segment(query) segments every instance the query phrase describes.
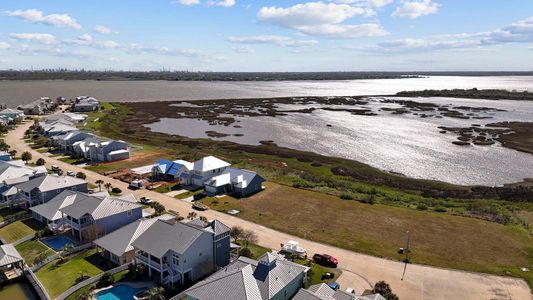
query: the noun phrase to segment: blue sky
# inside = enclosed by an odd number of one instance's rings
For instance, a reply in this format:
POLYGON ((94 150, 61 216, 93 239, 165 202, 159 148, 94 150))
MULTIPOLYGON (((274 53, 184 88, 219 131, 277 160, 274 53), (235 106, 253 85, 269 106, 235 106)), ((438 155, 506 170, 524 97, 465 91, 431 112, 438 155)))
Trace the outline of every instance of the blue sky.
POLYGON ((84 1, 63 0, 1 0, 0 5, 0 69, 82 68, 100 70, 162 70, 221 71, 350 71, 533 70, 533 1, 527 0, 325 0, 319 1, 285 0, 99 0, 84 1))

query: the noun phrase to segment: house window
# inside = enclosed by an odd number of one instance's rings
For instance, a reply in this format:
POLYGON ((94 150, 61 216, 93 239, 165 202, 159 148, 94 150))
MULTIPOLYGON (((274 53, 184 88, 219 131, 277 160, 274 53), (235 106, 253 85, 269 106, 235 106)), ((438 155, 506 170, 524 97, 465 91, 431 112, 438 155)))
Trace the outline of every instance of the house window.
POLYGON ((179 264, 179 257, 175 254, 173 254, 172 257, 172 261, 174 265, 178 266, 179 264))

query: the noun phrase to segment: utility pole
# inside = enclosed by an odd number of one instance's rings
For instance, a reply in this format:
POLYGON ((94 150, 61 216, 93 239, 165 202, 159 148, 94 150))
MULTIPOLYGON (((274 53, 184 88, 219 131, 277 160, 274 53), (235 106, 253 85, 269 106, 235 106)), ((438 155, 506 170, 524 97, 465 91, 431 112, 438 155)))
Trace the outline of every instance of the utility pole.
POLYGON ((410 244, 410 234, 408 230, 407 233, 407 244, 405 252, 404 268, 401 280, 403 280, 405 275, 407 265, 409 260, 410 244))

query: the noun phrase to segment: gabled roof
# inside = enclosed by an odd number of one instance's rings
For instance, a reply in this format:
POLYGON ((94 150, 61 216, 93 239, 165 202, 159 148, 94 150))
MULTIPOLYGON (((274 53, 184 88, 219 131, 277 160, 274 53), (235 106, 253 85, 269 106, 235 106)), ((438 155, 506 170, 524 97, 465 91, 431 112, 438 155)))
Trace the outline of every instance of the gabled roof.
POLYGON ((3 266, 11 264, 20 261, 24 260, 12 244, 6 244, 4 245, 0 245, 0 266, 3 266))
POLYGON ((33 167, 21 164, 17 161, 0 161, 0 182, 6 182, 6 184, 12 184, 19 183, 17 179, 24 178, 26 179, 22 181, 27 181, 27 177, 39 174, 47 173, 47 169, 43 166, 33 167))
POLYGON ((132 243, 133 246, 156 257, 161 257, 170 250, 180 254, 185 253, 190 246, 201 236, 208 233, 198 228, 179 222, 170 222, 158 220, 132 243))
POLYGON ((188 171, 192 170, 194 165, 193 163, 182 160, 178 160, 172 161, 165 159, 161 159, 156 162, 153 167, 158 168, 160 172, 164 174, 175 175, 183 168, 185 167, 187 171, 188 171))
POLYGON ((224 172, 220 175, 216 176, 207 181, 206 185, 218 187, 230 184, 238 188, 246 188, 251 181, 258 176, 262 181, 266 181, 256 173, 252 171, 241 169, 229 167, 224 170, 224 172))
POLYGON ((231 179, 230 174, 226 173, 213 177, 207 181, 205 183, 206 186, 218 187, 222 187, 223 186, 228 185, 231 183, 231 179))
POLYGON ((81 179, 75 177, 69 176, 46 175, 44 176, 39 176, 17 186, 18 189, 26 192, 30 192, 34 189, 39 189, 41 192, 50 191, 71 187, 84 184, 87 184, 87 182, 81 179))
POLYGON ((17 114, 22 115, 24 114, 23 111, 22 111, 15 109, 9 108, 7 108, 2 110, 1 109, 0 114, 17 114))
POLYGON ((92 195, 85 194, 80 192, 65 190, 55 197, 48 202, 43 204, 32 207, 29 209, 31 210, 46 218, 46 219, 54 221, 62 218, 61 209, 70 205, 76 202, 82 201, 87 198, 92 197, 92 195))
POLYGON ((204 172, 230 166, 230 164, 229 163, 217 158, 213 156, 208 156, 194 162, 193 170, 197 171, 204 172))
POLYGON ((361 296, 354 294, 348 293, 344 291, 340 290, 336 290, 331 289, 327 284, 321 283, 322 284, 317 284, 310 287, 307 290, 302 288, 298 292, 291 300, 387 300, 379 294, 374 294, 365 296, 361 296))
POLYGON ((101 219, 113 215, 137 208, 143 207, 138 203, 114 197, 108 196, 104 198, 96 197, 90 195, 82 201, 76 201, 72 204, 61 208, 60 211, 76 219, 88 214, 95 220, 101 219))
POLYGON ((296 278, 309 269, 307 267, 283 260, 274 254, 265 254, 257 261, 242 257, 205 279, 199 282, 185 292, 186 295, 203 300, 226 299, 233 299, 237 300, 246 299, 255 299, 266 300, 270 299, 282 290, 296 278), (233 287, 230 290, 223 287, 224 285, 233 287))
POLYGON ((173 216, 167 214, 155 218, 147 219, 140 219, 114 231, 94 241, 95 244, 118 256, 122 256, 125 253, 134 249, 131 243, 135 240, 158 220, 170 220, 174 218, 173 216))
POLYGON ((216 237, 217 236, 221 234, 229 232, 232 229, 223 223, 217 220, 213 220, 206 222, 205 222, 199 218, 195 218, 195 219, 190 220, 187 224, 211 233, 214 233, 216 237))

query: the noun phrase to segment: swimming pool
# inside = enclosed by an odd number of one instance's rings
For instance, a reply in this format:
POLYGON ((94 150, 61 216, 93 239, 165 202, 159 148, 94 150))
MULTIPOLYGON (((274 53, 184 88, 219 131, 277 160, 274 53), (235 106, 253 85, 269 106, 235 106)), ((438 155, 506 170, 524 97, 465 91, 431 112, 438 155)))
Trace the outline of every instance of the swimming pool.
POLYGON ((47 245, 56 251, 59 251, 63 249, 67 244, 71 244, 75 245, 74 241, 68 237, 64 236, 55 236, 57 237, 52 237, 44 240, 43 243, 47 245))
POLYGON ((146 289, 144 288, 134 288, 127 285, 122 284, 120 285, 116 285, 109 289, 103 290, 97 293, 97 300, 130 300, 134 299, 134 295, 146 289))

